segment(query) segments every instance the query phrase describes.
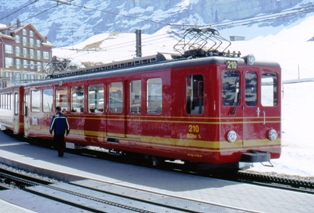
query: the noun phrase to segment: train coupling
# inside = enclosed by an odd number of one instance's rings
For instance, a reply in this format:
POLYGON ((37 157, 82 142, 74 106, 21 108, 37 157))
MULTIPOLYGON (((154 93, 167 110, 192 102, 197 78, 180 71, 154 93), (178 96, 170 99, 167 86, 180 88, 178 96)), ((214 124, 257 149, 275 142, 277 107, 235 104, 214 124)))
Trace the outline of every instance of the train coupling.
POLYGON ((250 152, 244 153, 241 154, 241 158, 239 163, 239 167, 241 167, 245 170, 248 166, 249 167, 253 166, 253 163, 260 163, 264 166, 274 167, 270 161, 271 157, 269 152, 255 151, 255 150, 250 152), (267 161, 267 165, 266 163, 267 161))

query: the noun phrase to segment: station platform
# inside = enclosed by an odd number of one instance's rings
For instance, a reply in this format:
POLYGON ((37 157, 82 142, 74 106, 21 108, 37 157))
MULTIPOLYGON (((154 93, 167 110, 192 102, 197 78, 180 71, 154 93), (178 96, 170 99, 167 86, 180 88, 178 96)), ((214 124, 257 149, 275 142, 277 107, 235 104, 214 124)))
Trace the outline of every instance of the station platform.
MULTIPOLYGON (((81 156, 65 153, 64 157, 59 157, 56 150, 35 146, 15 139, 8 136, 0 131, 0 163, 58 179, 67 182, 77 180, 88 179, 95 180, 117 185, 132 187, 138 187, 147 191, 152 191, 181 198, 187 198, 202 202, 241 209, 245 212, 278 212, 282 213, 289 212, 312 212, 314 208, 314 195, 285 190, 234 182, 199 176, 155 169, 128 164, 104 160, 85 156, 81 156)), ((0 208, 6 212, 34 212, 21 206, 16 203, 0 199, 0 208)))

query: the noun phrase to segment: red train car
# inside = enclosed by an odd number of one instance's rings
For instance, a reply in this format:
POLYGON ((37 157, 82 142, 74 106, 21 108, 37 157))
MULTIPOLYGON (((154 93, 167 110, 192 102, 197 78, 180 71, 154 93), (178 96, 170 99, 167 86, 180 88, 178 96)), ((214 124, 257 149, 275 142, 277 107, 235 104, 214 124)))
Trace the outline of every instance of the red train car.
POLYGON ((15 134, 23 134, 24 132, 23 100, 24 88, 23 86, 13 86, 13 87, 1 89, 0 98, 0 124, 1 130, 8 130, 14 133, 15 134))
MULTIPOLYGON (((222 167, 227 166, 237 166, 239 162, 260 162, 281 157, 281 70, 279 64, 267 62, 255 62, 252 56, 242 57, 238 54, 218 53, 215 49, 206 50, 198 49, 185 51, 177 58, 173 56, 170 61, 164 54, 114 63, 101 66, 56 74, 49 80, 24 85, 23 103, 25 101, 24 128, 24 137, 53 139, 49 132, 49 125, 55 106, 61 106, 64 114, 68 117, 71 130, 70 134, 66 137, 66 141, 85 146, 94 146, 104 148, 111 154, 134 153, 139 153, 150 157, 155 165, 156 159, 169 160, 179 159, 185 162, 191 162, 222 167)), ((210 33, 217 33, 211 29, 210 33)))

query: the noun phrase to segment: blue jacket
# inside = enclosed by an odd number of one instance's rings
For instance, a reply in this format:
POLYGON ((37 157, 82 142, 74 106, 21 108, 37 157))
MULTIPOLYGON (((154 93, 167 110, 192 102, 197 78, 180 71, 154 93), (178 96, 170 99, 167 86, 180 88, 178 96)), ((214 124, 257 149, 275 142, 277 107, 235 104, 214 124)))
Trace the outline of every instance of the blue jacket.
POLYGON ((50 125, 50 129, 49 130, 51 134, 53 130, 54 132, 54 134, 57 135, 64 135, 65 133, 69 134, 70 128, 68 122, 67 117, 62 114, 61 112, 57 112, 52 118, 50 125))

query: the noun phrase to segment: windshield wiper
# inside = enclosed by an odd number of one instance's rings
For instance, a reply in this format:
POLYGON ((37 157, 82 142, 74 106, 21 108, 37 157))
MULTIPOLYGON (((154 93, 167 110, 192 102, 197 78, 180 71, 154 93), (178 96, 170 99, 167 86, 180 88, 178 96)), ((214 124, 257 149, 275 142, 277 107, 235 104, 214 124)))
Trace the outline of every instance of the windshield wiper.
POLYGON ((237 82, 236 85, 236 92, 234 100, 234 107, 230 113, 229 115, 234 115, 240 102, 241 97, 241 93, 239 89, 239 82, 237 82))

